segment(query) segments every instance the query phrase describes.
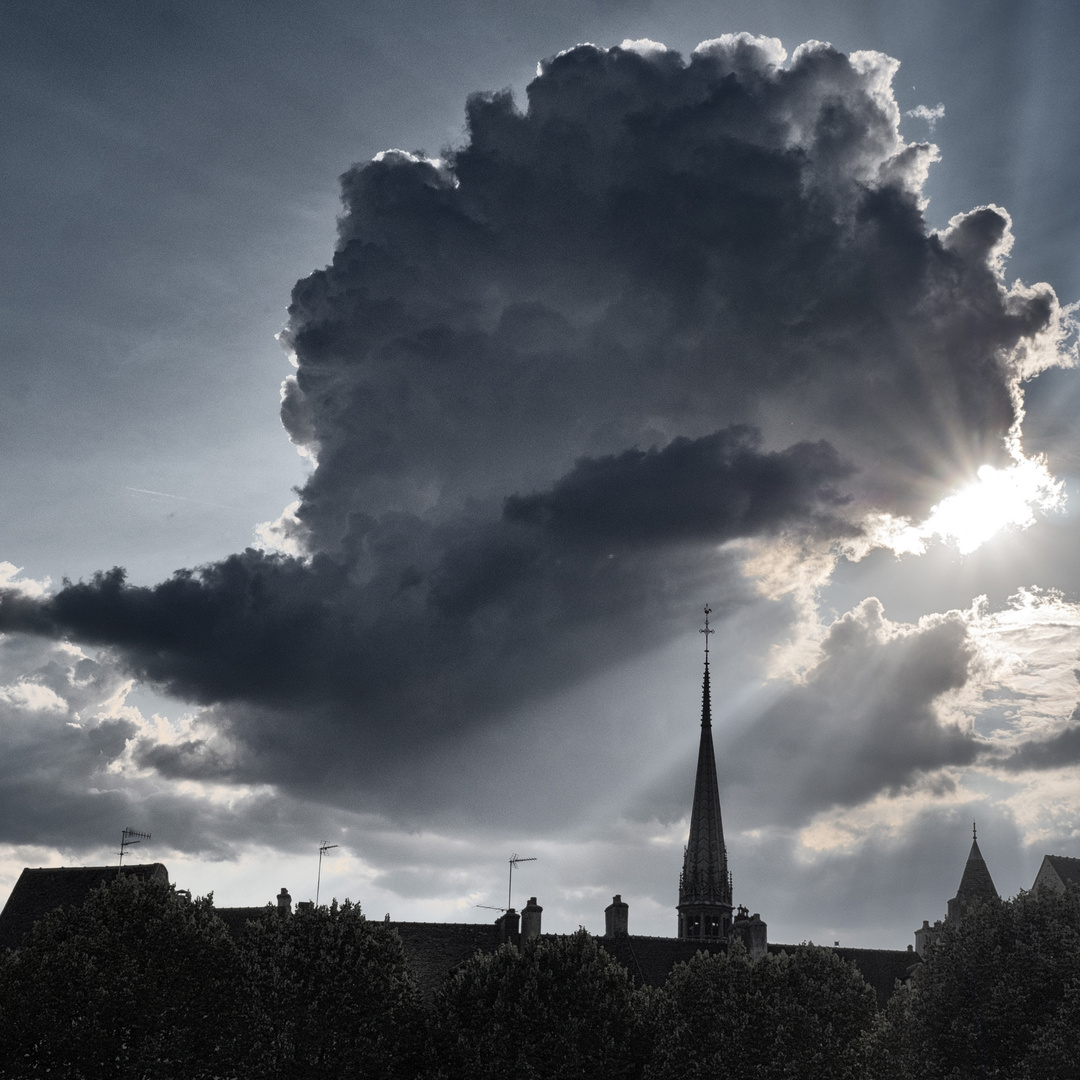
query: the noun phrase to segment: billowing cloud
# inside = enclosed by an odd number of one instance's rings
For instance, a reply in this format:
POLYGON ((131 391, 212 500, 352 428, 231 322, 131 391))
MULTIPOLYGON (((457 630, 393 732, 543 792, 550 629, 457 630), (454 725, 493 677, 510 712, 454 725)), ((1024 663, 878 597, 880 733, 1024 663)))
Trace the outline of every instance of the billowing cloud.
MULTIPOLYGON (((889 57, 808 43, 788 58, 777 41, 733 34, 701 44, 688 59, 651 41, 571 49, 543 63, 521 109, 508 92, 474 95, 467 104, 468 139, 439 159, 393 150, 345 173, 338 244, 331 264, 296 285, 283 338, 297 367, 284 386, 281 417, 292 439, 318 463, 293 509, 264 535, 292 552, 246 551, 151 587, 130 585, 118 569, 43 596, 0 591, 0 627, 102 646, 126 673, 204 707, 198 730, 160 746, 147 734, 131 742, 132 766, 208 783, 273 781, 315 798, 337 798, 358 779, 380 798, 408 802, 387 762, 424 759, 556 690, 670 641, 705 599, 721 617, 761 604, 730 541, 828 546, 858 534, 869 514, 920 518, 974 467, 1016 459, 1023 379, 1068 359, 1062 311, 1050 286, 1004 285, 1011 221, 1000 207, 982 206, 935 232, 924 218, 922 184, 936 148, 901 139, 889 57)), ((972 760, 978 741, 936 714, 938 698, 965 682, 969 654, 963 622, 949 616, 901 634, 869 603, 832 628, 818 672, 764 718, 748 769, 798 757, 806 762, 790 797, 803 809, 864 800, 933 766, 972 760)))
POLYGON ((878 599, 870 598, 832 624, 821 646, 821 658, 802 683, 791 688, 719 756, 728 785, 750 784, 759 790, 770 787, 770 778, 784 777, 767 803, 767 814, 796 825, 831 807, 859 805, 881 792, 895 792, 946 766, 971 764, 988 745, 972 731, 969 718, 949 714, 948 696, 967 687, 976 649, 969 632, 968 620, 959 612, 926 618, 918 627, 890 624, 878 599))

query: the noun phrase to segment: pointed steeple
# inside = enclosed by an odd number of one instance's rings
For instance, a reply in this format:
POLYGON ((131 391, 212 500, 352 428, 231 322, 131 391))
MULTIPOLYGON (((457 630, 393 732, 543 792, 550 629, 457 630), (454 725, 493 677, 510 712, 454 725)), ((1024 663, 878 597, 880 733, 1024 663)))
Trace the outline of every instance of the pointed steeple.
POLYGON ((973 841, 956 896, 948 902, 948 918, 953 921, 960 921, 964 909, 978 901, 998 900, 999 896, 977 842, 977 832, 973 822, 973 841))
POLYGON ((730 927, 732 908, 731 885, 724 839, 711 725, 711 704, 708 659, 708 636, 713 633, 708 624, 710 609, 705 607, 705 667, 703 681, 701 732, 690 828, 679 889, 679 937, 726 938, 730 927))

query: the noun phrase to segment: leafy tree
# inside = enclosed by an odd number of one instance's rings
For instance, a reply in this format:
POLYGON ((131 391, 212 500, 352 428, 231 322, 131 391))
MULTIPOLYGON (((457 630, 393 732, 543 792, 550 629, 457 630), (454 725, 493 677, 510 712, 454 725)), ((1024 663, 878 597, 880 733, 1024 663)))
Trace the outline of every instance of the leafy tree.
POLYGON ((923 1072, 915 1047, 913 1009, 914 991, 906 986, 899 986, 886 1004, 885 1008, 878 1013, 864 1041, 863 1052, 867 1076, 876 1080, 922 1080, 923 1072))
POLYGON ((83 905, 52 911, 36 924, 23 945, 0 960, 0 1075, 7 1077, 197 1077, 227 1075, 234 1003, 231 971, 236 951, 221 921, 214 915, 211 896, 196 900, 164 883, 121 873, 114 881, 94 891, 83 905))
POLYGON ((656 1045, 646 1076, 650 1080, 714 1080, 719 1077, 796 1078, 839 1080, 861 1076, 860 1046, 876 1011, 873 992, 856 969, 831 950, 801 945, 793 954, 769 955, 754 961, 737 945, 730 955, 700 953, 692 960, 675 968, 664 989, 657 1016, 656 1045))
POLYGON ((1038 893, 1021 893, 1012 901, 984 903, 966 911, 960 923, 947 924, 940 940, 929 952, 918 970, 905 1037, 906 1051, 919 1075, 931 1080, 936 1077, 977 1078, 1075 1077, 1075 1036, 1080 1010, 1076 995, 1080 969, 1080 892, 1073 886, 1062 895, 1044 889, 1038 893))
POLYGON ((508 944, 493 954, 479 953, 459 968, 436 995, 434 1021, 438 1065, 434 1075, 449 1080, 534 1080, 578 1077, 593 1080, 631 1080, 639 1076, 648 1052, 646 1014, 648 995, 635 990, 627 971, 581 929, 575 935, 536 939, 519 950, 508 944))
POLYGON ((255 1077, 332 1078, 415 1076, 425 1059, 420 995, 395 931, 365 919, 359 906, 346 901, 284 916, 272 907, 245 928, 239 940, 239 984, 242 1006, 239 1036, 246 1075, 255 1077))

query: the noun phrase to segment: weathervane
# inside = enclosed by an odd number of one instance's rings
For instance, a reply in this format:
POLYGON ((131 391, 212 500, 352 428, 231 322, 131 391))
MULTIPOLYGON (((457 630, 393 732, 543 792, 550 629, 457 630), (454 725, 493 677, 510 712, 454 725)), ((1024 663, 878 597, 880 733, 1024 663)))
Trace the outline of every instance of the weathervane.
POLYGON ((709 616, 711 613, 711 609, 707 604, 704 608, 705 618, 705 628, 698 631, 705 635, 705 666, 708 667, 709 659, 709 635, 716 633, 709 626, 709 616))

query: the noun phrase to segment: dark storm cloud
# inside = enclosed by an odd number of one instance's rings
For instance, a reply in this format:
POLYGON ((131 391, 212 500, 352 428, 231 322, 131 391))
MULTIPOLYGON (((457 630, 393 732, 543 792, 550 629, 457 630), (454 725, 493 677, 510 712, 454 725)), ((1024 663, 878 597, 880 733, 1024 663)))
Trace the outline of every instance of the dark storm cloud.
POLYGON ((723 783, 735 786, 748 783, 771 790, 769 806, 779 820, 800 823, 829 807, 858 805, 882 791, 894 793, 944 766, 971 764, 989 745, 939 713, 940 697, 965 685, 975 653, 964 618, 957 613, 933 617, 916 628, 900 628, 886 622, 880 602, 871 597, 833 624, 823 643, 821 659, 802 684, 791 689, 746 732, 719 753, 723 783), (784 782, 770 787, 770 780, 781 777, 784 782))
MULTIPOLYGON (((850 532, 851 525, 832 516, 845 502, 833 485, 853 472, 826 444, 799 444, 779 453, 762 453, 755 433, 739 428, 613 459, 583 459, 550 491, 507 499, 501 519, 480 510, 433 523, 403 512, 353 524, 363 561, 378 571, 364 581, 340 558, 320 555, 309 561, 252 550, 151 587, 129 585, 120 569, 66 587, 36 604, 15 592, 0 596, 0 620, 5 626, 111 646, 129 672, 190 701, 257 704, 258 715, 235 710, 225 724, 254 753, 265 741, 258 729, 292 729, 298 712, 306 717, 302 728, 281 737, 295 752, 294 735, 330 737, 343 722, 357 740, 396 729, 427 737, 452 733, 614 659, 664 639, 705 588, 721 610, 748 601, 728 558, 714 551, 721 542, 789 528, 850 532), (611 618, 621 623, 617 639, 610 632, 611 618)), ((243 759, 197 741, 165 746, 140 745, 137 761, 169 775, 245 777, 243 759)))
POLYGON ((815 524, 832 537, 853 527, 826 512, 851 502, 834 485, 854 472, 828 443, 799 444, 779 453, 760 453, 760 436, 750 428, 731 428, 694 441, 680 436, 662 449, 633 450, 599 459, 583 459, 547 493, 507 499, 504 515, 508 520, 540 525, 557 536, 580 536, 597 542, 638 543, 686 540, 716 541, 776 531, 787 525, 815 524))
POLYGON ((1070 724, 1059 733, 1047 739, 1040 740, 1036 739, 1023 741, 1006 757, 1000 761, 1001 766, 1010 771, 1016 772, 1062 768, 1080 763, 1080 706, 1072 714, 1070 724))
MULTIPOLYGON (((286 779, 314 788, 329 771, 362 772, 377 785, 381 755, 430 753, 431 735, 459 732, 609 663, 667 640, 704 598, 728 612, 751 594, 723 541, 789 531, 822 539, 850 534, 866 508, 903 510, 937 500, 941 478, 966 463, 996 458, 1016 417, 1017 347, 1035 352, 1057 309, 1050 288, 1005 292, 998 273, 1008 217, 987 207, 955 220, 943 235, 927 229, 919 188, 933 148, 900 141, 886 58, 808 45, 781 67, 776 44, 742 37, 711 41, 686 61, 671 51, 579 46, 544 63, 520 112, 508 92, 476 95, 467 103, 468 141, 439 160, 393 150, 343 176, 344 209, 332 265, 297 283, 285 338, 298 367, 283 391, 282 419, 294 440, 318 456, 289 535, 304 542, 308 560, 248 551, 148 588, 128 585, 116 570, 37 602, 13 594, 0 598, 0 627, 108 645, 130 673, 200 704, 231 742, 229 752, 205 739, 160 751, 143 744, 138 759, 171 775, 286 779)), ((971 740, 936 725, 931 702, 963 669, 963 646, 948 623, 865 652, 880 665, 908 663, 919 680, 855 707, 855 770, 811 752, 801 799, 857 801, 935 761, 965 760, 971 740)), ((835 752, 853 745, 812 723, 796 729, 778 713, 766 720, 779 752, 817 737, 835 752)), ((834 630, 829 661, 794 712, 829 703, 830 671, 844 666, 841 629, 834 630)))

